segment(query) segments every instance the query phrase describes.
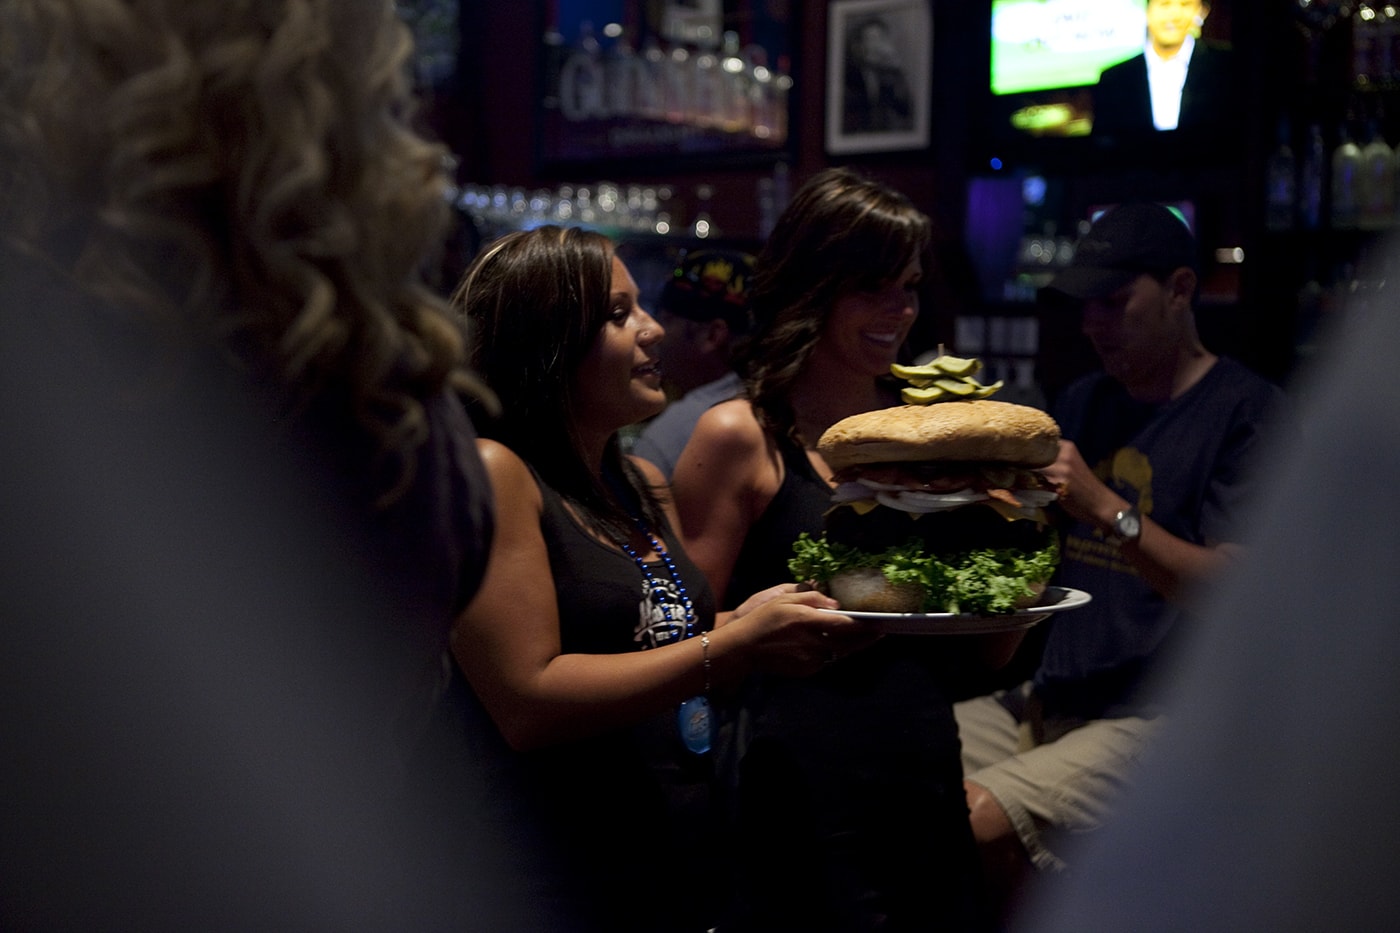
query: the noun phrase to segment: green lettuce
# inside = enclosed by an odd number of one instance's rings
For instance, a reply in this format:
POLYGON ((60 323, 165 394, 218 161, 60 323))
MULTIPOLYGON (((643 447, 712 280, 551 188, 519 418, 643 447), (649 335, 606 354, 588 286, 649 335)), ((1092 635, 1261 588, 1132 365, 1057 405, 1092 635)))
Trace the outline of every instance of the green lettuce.
POLYGON ((927 553, 919 539, 913 538, 878 553, 866 552, 805 533, 794 543, 789 568, 798 581, 815 581, 821 585, 842 571, 871 567, 880 568, 891 584, 917 584, 924 588, 923 611, 993 615, 1015 611, 1015 602, 1032 593, 1031 585, 1046 583, 1060 562, 1057 536, 1049 534, 1047 546, 1033 552, 1013 548, 973 550, 936 557, 927 553))

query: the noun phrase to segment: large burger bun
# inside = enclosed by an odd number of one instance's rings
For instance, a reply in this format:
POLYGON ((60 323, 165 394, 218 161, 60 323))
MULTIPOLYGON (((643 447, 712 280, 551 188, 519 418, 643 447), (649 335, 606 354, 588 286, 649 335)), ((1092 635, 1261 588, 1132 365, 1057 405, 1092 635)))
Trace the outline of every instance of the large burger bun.
POLYGON ((1058 540, 1043 511, 1059 493, 1037 470, 1056 460, 1060 435, 1057 423, 1045 413, 1030 406, 980 399, 901 406, 859 414, 837 422, 821 436, 817 449, 835 473, 836 487, 823 536, 804 535, 794 546, 793 573, 814 582, 852 612, 954 612, 988 615, 1011 612, 1036 603, 1058 562, 1058 540))
POLYGON ((837 422, 824 432, 818 443, 818 450, 833 471, 864 463, 936 461, 997 462, 1036 468, 1050 465, 1058 457, 1059 427, 1049 415, 1032 407, 993 400, 949 401, 930 405, 905 405, 858 414, 837 422))

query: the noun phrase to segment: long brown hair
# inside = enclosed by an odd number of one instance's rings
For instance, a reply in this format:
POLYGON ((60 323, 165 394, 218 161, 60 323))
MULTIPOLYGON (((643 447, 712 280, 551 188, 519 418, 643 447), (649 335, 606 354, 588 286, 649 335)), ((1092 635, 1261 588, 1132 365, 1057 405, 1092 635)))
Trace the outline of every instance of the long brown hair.
POLYGON ((634 513, 654 529, 662 528, 662 510, 640 473, 623 456, 615 434, 606 447, 601 483, 586 462, 574 427, 582 402, 574 395, 574 376, 611 314, 613 244, 605 235, 583 229, 547 226, 505 235, 487 247, 470 266, 451 299, 471 326, 470 361, 500 401, 501 417, 477 419, 481 434, 501 441, 529 463, 544 482, 566 499, 589 524, 616 540, 626 540, 632 533, 634 513))
POLYGON ((818 340, 829 312, 841 295, 858 290, 874 290, 899 277, 912 256, 929 254, 931 223, 903 194, 845 168, 832 168, 812 177, 799 191, 779 219, 757 261, 752 283, 751 302, 757 328, 737 352, 737 363, 760 422, 770 431, 796 439, 796 419, 788 395, 818 340))
POLYGON ((329 396, 334 411, 345 407, 376 461, 369 470, 385 478, 379 503, 391 502, 411 483, 428 426, 423 400, 452 384, 479 391, 465 367, 462 337, 444 302, 424 285, 421 269, 441 243, 449 213, 443 148, 420 137, 409 125, 414 103, 406 70, 412 40, 386 0, 5 0, 0 6, 0 232, 8 246, 49 265, 134 325, 225 349, 269 390, 280 417, 295 414, 329 396))

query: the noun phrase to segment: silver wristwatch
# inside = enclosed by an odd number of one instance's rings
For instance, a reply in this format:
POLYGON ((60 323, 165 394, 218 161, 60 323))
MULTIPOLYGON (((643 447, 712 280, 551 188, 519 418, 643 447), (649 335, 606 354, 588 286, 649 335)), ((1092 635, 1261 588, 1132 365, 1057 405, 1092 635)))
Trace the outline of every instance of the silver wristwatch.
POLYGON ((1140 538, 1142 531, 1142 525, 1140 512, 1136 507, 1131 506, 1116 513, 1113 521, 1109 538, 1116 543, 1136 542, 1140 538))

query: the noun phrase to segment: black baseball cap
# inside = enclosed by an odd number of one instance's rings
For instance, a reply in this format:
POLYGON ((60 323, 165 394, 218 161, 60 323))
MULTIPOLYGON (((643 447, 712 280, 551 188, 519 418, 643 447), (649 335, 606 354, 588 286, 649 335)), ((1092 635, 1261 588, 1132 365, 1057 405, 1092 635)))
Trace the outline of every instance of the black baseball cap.
POLYGON ((754 257, 744 252, 716 249, 693 250, 684 256, 663 288, 658 306, 661 310, 695 321, 707 321, 723 318, 733 332, 744 333, 750 328, 749 283, 755 261, 754 257))
POLYGON ((1044 289, 1052 297, 1066 297, 1079 301, 1103 297, 1122 288, 1144 273, 1162 277, 1182 267, 1196 269, 1196 247, 1194 237, 1183 219, 1165 206, 1154 202, 1127 202, 1110 209, 1101 215, 1079 241, 1071 260, 1044 289))

